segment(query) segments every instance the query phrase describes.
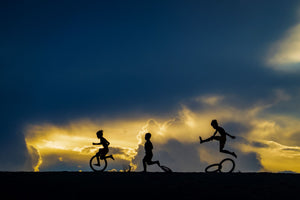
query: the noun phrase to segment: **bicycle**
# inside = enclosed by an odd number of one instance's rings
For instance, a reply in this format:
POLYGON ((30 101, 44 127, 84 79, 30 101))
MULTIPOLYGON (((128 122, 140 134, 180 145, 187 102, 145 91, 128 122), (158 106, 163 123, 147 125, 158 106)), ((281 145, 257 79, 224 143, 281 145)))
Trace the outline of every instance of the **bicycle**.
POLYGON ((89 165, 90 163, 90 168, 95 172, 103 172, 107 167, 107 158, 112 158, 112 155, 108 156, 105 156, 103 159, 102 157, 96 154, 96 155, 93 156, 90 160, 89 165), (100 157, 99 162, 100 165, 99 166, 95 164, 98 162, 97 159, 98 156, 100 157))

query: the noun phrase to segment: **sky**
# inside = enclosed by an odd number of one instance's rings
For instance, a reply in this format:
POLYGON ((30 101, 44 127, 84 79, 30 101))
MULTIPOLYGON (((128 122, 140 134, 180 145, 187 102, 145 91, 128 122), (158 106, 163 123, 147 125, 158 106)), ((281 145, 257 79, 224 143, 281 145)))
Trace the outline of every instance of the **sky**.
MULTIPOLYGON (((237 139, 228 138, 224 148, 237 153, 236 171, 247 172, 300 172, 300 111, 300 1, 253 1, 247 0, 211 1, 35 1, 5 1, 0 2, 0 88, 1 92, 0 105, 0 171, 90 171, 89 160, 99 147, 91 144, 98 141, 96 131, 103 129, 105 138, 111 143, 109 152, 115 155, 116 160, 109 162, 108 171, 123 171, 129 164, 135 172, 142 170, 144 134, 148 132, 152 133, 154 159, 176 171, 204 171, 206 166, 231 156, 220 153, 217 141, 199 145, 199 136, 206 138, 213 134, 214 130, 210 125, 211 119, 217 119, 221 127, 237 139)), ((150 166, 149 171, 160 171, 156 166, 150 166)))

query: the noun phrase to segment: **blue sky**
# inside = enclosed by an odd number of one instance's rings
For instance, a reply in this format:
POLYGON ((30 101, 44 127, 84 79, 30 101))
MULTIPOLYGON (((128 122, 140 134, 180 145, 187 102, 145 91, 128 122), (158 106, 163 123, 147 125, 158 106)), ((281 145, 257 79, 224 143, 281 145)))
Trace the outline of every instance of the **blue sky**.
POLYGON ((238 108, 242 109, 273 100, 276 95, 274 91, 280 91, 281 96, 289 96, 288 101, 266 109, 267 113, 283 114, 293 117, 300 117, 298 112, 299 98, 299 62, 293 63, 295 69, 290 70, 277 60, 270 64, 269 59, 281 55, 290 43, 288 37, 297 30, 293 28, 299 23, 300 1, 232 1, 75 1, 1 1, 0 64, 1 114, 1 139, 0 170, 27 170, 32 167, 28 163, 28 154, 25 142, 25 130, 28 124, 52 123, 59 126, 72 121, 85 118, 94 119, 110 119, 132 117, 166 117, 175 115, 183 104, 189 104, 191 109, 195 107, 190 101, 200 96, 209 96, 213 95, 226 96, 226 101, 238 108), (276 51, 271 51, 277 43, 281 47, 276 51), (282 45, 281 41, 286 41, 287 45, 282 45))

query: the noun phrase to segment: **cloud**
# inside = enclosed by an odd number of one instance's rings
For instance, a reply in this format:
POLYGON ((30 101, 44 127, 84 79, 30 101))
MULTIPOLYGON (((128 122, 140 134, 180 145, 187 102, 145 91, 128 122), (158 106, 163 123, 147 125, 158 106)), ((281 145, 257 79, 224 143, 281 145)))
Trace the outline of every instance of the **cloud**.
POLYGON ((285 148, 281 150, 288 151, 300 152, 300 148, 285 148))
POLYGON ((265 141, 268 146, 268 148, 260 148, 259 152, 261 157, 261 163, 264 167, 264 170, 267 171, 275 172, 284 171, 288 170, 289 171, 299 172, 300 164, 300 157, 299 159, 300 154, 298 150, 299 150, 299 147, 290 146, 281 144, 273 141, 265 141))
POLYGON ((285 71, 292 71, 299 70, 300 68, 300 24, 297 24, 289 30, 288 30, 283 39, 282 39, 272 46, 270 50, 270 55, 267 60, 267 64, 271 67, 276 70, 285 71))
POLYGON ((140 127, 138 120, 134 120, 129 122, 123 121, 104 122, 85 120, 78 121, 75 121, 66 125, 60 126, 52 124, 48 124, 28 125, 25 136, 27 147, 32 158, 32 165, 35 171, 44 170, 57 170, 61 168, 65 170, 77 171, 81 165, 80 170, 89 170, 89 160, 98 150, 102 146, 93 146, 92 143, 100 141, 96 137, 97 130, 104 129, 104 136, 111 142, 110 153, 114 154, 116 161, 111 163, 108 169, 112 167, 121 169, 124 164, 128 165, 135 154, 134 148, 135 149, 138 141, 137 137, 137 127, 140 127))
POLYGON ((33 170, 35 171, 39 171, 39 168, 42 163, 43 163, 42 158, 38 149, 37 150, 34 146, 30 145, 27 145, 27 147, 29 154, 31 158, 31 162, 33 170))
POLYGON ((254 142, 251 142, 251 144, 253 147, 262 148, 267 148, 270 146, 266 144, 261 142, 256 141, 252 141, 254 142))
MULTIPOLYGON (((184 172, 199 171, 203 171, 201 170, 205 165, 201 161, 200 157, 198 153, 199 145, 198 143, 187 143, 181 142, 175 139, 171 139, 167 141, 162 143, 153 143, 154 147, 153 152, 154 153, 153 160, 159 160, 161 164, 168 167, 174 171, 184 172)), ((142 160, 145 155, 143 145, 140 145, 138 149, 136 157, 134 158, 133 162, 137 167, 137 171, 143 171, 142 160)), ((147 171, 163 171, 155 165, 147 167, 147 171)), ((155 136, 154 134, 153 140, 155 136)))
POLYGON ((37 160, 33 159, 29 151, 32 149, 28 149, 24 139, 21 134, 15 134, 10 132, 9 134, 10 136, 14 136, 14 138, 10 140, 7 140, 7 138, 2 138, 1 141, 1 147, 3 148, 0 152, 0 171, 32 171, 33 169, 31 164, 37 160))
MULTIPOLYGON (((199 145, 199 136, 206 138, 211 136, 215 130, 210 126, 211 119, 217 119, 220 125, 229 133, 236 136, 235 140, 228 138, 225 149, 236 152, 238 158, 236 162, 238 171, 283 171, 288 170, 300 172, 299 145, 294 143, 295 133, 300 132, 300 128, 294 127, 300 120, 294 117, 265 112, 271 107, 283 101, 288 101, 288 95, 283 91, 275 91, 272 99, 268 102, 262 102, 243 108, 238 108, 226 101, 226 97, 223 97, 224 101, 220 101, 207 105, 207 102, 195 101, 205 106, 194 107, 187 104, 182 106, 175 115, 168 117, 153 117, 125 118, 101 120, 77 120, 64 125, 42 124, 28 125, 25 136, 28 149, 32 156, 33 167, 38 170, 56 170, 60 169, 69 170, 89 170, 88 162, 91 156, 95 154, 99 147, 93 146, 91 142, 97 142, 96 133, 99 129, 104 129, 104 137, 110 141, 110 153, 115 155, 116 161, 109 163, 109 169, 122 170, 126 166, 130 165, 137 171, 142 170, 142 159, 144 155, 144 135, 148 132, 152 133, 151 140, 154 146, 154 160, 160 160, 161 164, 169 167, 175 171, 203 171, 208 164, 220 162, 224 158, 230 156, 219 152, 219 143, 215 141, 199 145), (286 149, 295 149, 293 151, 286 149)), ((161 171, 156 166, 150 166, 149 171, 161 171)))
POLYGON ((216 105, 221 102, 224 98, 223 96, 213 95, 209 96, 207 96, 195 98, 196 101, 209 105, 213 106, 216 105))

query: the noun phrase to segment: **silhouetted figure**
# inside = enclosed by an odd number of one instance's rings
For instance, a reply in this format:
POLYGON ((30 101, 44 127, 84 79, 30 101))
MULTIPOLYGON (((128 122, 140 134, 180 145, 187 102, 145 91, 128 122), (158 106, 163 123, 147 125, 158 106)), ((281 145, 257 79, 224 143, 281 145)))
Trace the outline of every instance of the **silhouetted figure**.
POLYGON ((93 165, 100 166, 100 160, 98 159, 110 158, 114 160, 114 157, 112 155, 108 156, 105 155, 109 152, 109 151, 108 147, 110 143, 103 137, 103 130, 99 130, 96 134, 98 139, 100 139, 100 143, 93 143, 93 145, 102 145, 103 147, 104 148, 100 148, 98 153, 96 154, 97 156, 97 161, 98 163, 93 165))
POLYGON ((146 155, 145 156, 143 159, 143 162, 144 172, 148 171, 147 170, 147 166, 146 164, 150 165, 157 164, 160 168, 160 162, 158 161, 152 161, 153 154, 152 152, 153 146, 150 140, 151 136, 151 133, 146 133, 145 135, 145 139, 146 141, 144 146, 146 155))
POLYGON ((220 147, 220 152, 232 155, 233 156, 236 158, 237 158, 237 155, 233 152, 227 151, 229 150, 224 150, 224 148, 226 141, 226 135, 227 135, 233 139, 235 139, 235 136, 233 136, 227 133, 222 127, 218 126, 218 124, 217 120, 212 120, 211 125, 216 131, 214 133, 210 138, 203 140, 202 140, 201 136, 199 136, 200 142, 200 144, 205 142, 209 142, 210 141, 215 140, 219 141, 220 147), (219 135, 221 136, 216 136, 217 133, 221 134, 219 135))

